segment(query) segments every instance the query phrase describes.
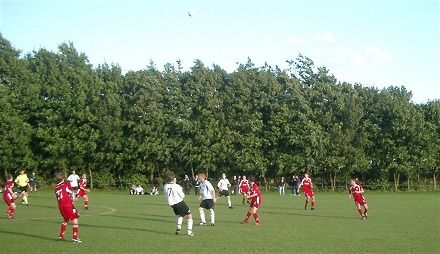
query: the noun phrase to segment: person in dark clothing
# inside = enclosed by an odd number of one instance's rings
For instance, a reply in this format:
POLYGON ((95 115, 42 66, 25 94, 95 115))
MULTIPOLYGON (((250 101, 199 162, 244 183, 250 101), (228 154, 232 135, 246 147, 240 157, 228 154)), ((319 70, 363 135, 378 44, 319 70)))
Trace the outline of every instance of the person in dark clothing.
POLYGON ((194 188, 195 194, 195 195, 199 195, 200 193, 200 183, 201 183, 198 175, 196 175, 194 181, 193 179, 193 183, 192 183, 194 188))

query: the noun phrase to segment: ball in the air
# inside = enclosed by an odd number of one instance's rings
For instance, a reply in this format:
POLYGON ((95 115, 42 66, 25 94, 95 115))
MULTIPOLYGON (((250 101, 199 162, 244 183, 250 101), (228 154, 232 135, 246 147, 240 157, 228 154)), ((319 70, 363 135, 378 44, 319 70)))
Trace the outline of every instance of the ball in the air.
POLYGON ((193 17, 195 14, 195 12, 191 10, 191 11, 188 12, 188 16, 193 17))

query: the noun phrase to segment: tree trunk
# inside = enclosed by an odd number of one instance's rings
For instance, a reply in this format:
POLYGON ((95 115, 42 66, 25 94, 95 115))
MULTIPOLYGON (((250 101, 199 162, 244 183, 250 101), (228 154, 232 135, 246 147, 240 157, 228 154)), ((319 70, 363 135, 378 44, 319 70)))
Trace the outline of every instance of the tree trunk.
POLYGON ((410 178, 408 178, 407 181, 407 188, 409 191, 410 187, 410 178))
POLYGON ((91 168, 91 164, 89 160, 88 165, 88 167, 90 179, 90 189, 93 189, 93 178, 91 168))
POLYGON ((436 189, 436 182, 437 176, 436 175, 436 171, 434 171, 433 178, 433 185, 435 191, 436 189))
POLYGON ((394 190, 397 191, 398 189, 400 174, 400 172, 395 172, 394 175, 394 190))

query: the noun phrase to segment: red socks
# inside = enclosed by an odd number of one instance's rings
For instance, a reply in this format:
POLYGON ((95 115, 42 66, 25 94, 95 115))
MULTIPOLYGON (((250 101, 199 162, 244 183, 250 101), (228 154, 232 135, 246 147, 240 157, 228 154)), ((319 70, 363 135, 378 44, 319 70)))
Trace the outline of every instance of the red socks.
POLYGON ((67 223, 65 222, 64 221, 61 225, 60 233, 59 237, 62 238, 64 238, 65 230, 66 232, 67 223))
POLYGON ((78 224, 74 224, 73 227, 73 240, 77 240, 78 238, 78 224))

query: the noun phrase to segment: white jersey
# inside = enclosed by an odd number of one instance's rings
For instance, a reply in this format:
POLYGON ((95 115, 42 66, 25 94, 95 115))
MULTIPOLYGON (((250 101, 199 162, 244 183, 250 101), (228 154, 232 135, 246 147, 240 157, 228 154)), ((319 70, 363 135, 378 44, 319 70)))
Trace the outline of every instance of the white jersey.
POLYGON ((71 185, 71 187, 78 187, 78 182, 80 179, 80 177, 79 176, 75 174, 71 174, 67 179, 67 181, 69 181, 71 185))
POLYGON ((218 183, 217 187, 221 190, 219 191, 228 190, 229 186, 231 185, 228 179, 221 179, 218 183))
POLYGON ((169 205, 172 206, 181 202, 182 202, 185 196, 185 195, 182 190, 182 187, 179 185, 175 183, 168 183, 164 185, 164 194, 166 198, 169 205))
POLYGON ((214 189, 214 188, 211 183, 207 180, 206 180, 202 182, 201 181, 200 188, 200 195, 202 196, 202 200, 211 199, 213 199, 213 197, 212 193, 214 189))

